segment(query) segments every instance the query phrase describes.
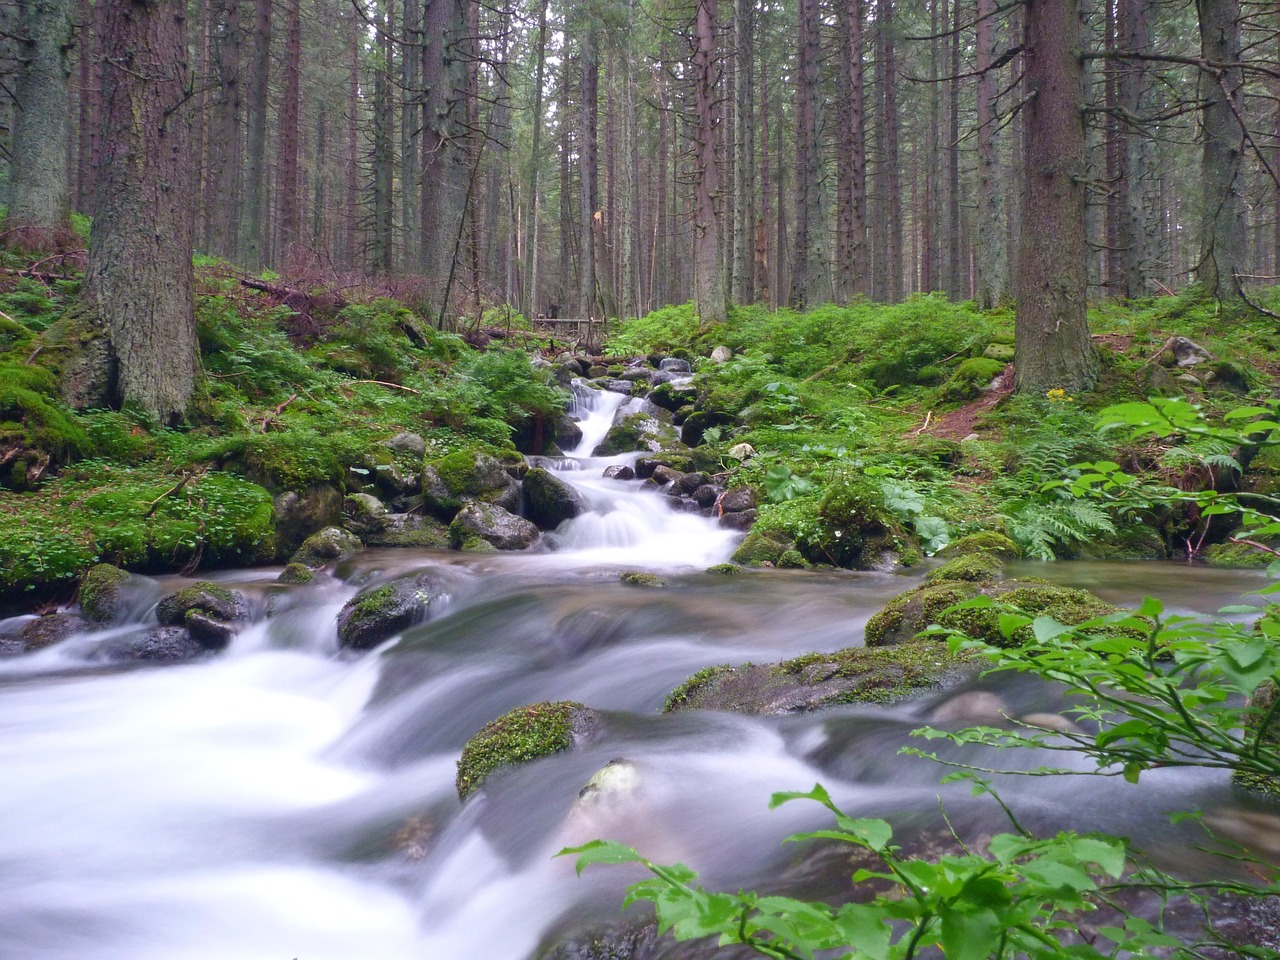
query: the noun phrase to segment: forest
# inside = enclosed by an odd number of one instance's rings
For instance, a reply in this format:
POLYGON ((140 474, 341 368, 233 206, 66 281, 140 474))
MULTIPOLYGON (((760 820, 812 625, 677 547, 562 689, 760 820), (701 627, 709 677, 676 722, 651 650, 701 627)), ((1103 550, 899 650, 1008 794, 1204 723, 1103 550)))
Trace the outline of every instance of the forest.
POLYGON ((453 960, 742 960, 926 960, 1280 960, 1280 135, 1280 6, 1269 0, 510 0, 25 0, 0 6, 0 734, 10 834, 0 852, 0 954, 26 960, 453 960))

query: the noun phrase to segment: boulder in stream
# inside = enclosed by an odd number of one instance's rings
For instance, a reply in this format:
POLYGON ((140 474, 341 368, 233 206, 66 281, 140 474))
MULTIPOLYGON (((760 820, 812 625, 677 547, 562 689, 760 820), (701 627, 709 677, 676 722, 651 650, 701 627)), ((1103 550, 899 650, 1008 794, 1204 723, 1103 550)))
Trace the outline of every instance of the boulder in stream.
POLYGON ((525 763, 566 750, 587 741, 599 726, 600 713, 576 702, 562 701, 538 703, 518 708, 490 722, 468 741, 458 762, 455 785, 460 799, 464 800, 501 769, 525 763))
POLYGON ((528 518, 541 529, 552 530, 565 521, 576 517, 587 511, 587 505, 577 490, 544 468, 531 468, 524 477, 524 489, 528 505, 528 518))
POLYGON ((533 523, 510 512, 497 504, 485 503, 472 503, 463 508, 456 516, 449 527, 450 542, 455 549, 470 550, 523 550, 533 545, 539 539, 539 531, 533 523))
POLYGON ((21 648, 18 652, 29 653, 57 644, 76 634, 92 630, 95 626, 81 616, 65 613, 54 613, 43 615, 24 624, 16 638, 21 648))
POLYGON ((184 626, 160 626, 125 637, 115 638, 104 644, 103 652, 111 660, 133 660, 172 663, 186 662, 208 654, 208 648, 193 637, 184 626))
POLYGON ((666 698, 664 713, 690 709, 721 710, 756 715, 808 712, 839 704, 891 702, 962 679, 973 671, 967 658, 951 654, 946 642, 923 640, 887 649, 851 648, 833 653, 813 653, 776 664, 725 665, 705 668, 688 678, 666 698))
POLYGON ((184 626, 193 639, 207 649, 221 649, 227 646, 232 638, 248 619, 248 600, 242 593, 205 580, 164 597, 156 607, 156 617, 164 626, 184 626))
POLYGON ((345 604, 339 614, 337 622, 339 644, 344 647, 360 650, 371 649, 397 633, 427 618, 446 596, 445 586, 437 573, 428 571, 364 590, 345 604))
POLYGON ((307 538, 291 559, 290 563, 300 563, 310 568, 315 569, 348 557, 364 548, 358 537, 351 533, 338 527, 331 526, 323 529, 307 538))
POLYGON ((512 513, 520 508, 520 487, 503 462, 488 454, 477 450, 463 449, 427 463, 423 466, 422 491, 425 504, 431 512, 447 523, 466 505, 472 503, 493 503, 512 513))
POLYGON ((88 620, 100 624, 110 624, 122 619, 126 611, 126 593, 128 584, 133 578, 131 574, 113 565, 104 563, 92 567, 84 576, 79 586, 78 597, 82 615, 88 620))

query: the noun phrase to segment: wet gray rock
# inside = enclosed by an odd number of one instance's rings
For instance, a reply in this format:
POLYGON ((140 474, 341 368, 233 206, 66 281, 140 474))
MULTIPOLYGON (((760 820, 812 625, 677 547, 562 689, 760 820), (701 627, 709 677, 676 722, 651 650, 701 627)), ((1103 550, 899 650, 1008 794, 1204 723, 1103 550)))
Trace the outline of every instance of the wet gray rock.
POLYGON ((749 531, 754 524, 758 514, 754 509, 733 513, 725 513, 719 517, 718 523, 721 527, 744 532, 749 531))
POLYGON ((362 591, 344 605, 337 619, 339 643, 344 647, 361 650, 370 649, 416 623, 424 621, 446 596, 445 584, 435 572, 427 571, 362 591))
POLYGON ((449 528, 451 545, 456 549, 475 549, 478 541, 500 550, 524 550, 539 539, 539 530, 533 523, 495 504, 487 503, 472 503, 464 507, 453 520, 449 528))
POLYGON ((94 623, 107 624, 119 621, 124 617, 127 607, 127 595, 133 576, 127 572, 110 564, 98 564, 89 570, 82 579, 78 591, 78 599, 83 616, 94 623))
POLYGON ((602 389, 607 391, 630 396, 633 389, 633 385, 631 381, 618 378, 599 378, 593 382, 602 389))
POLYGON ((162 598, 156 609, 156 618, 165 626, 184 626, 190 637, 204 648, 215 650, 225 648, 233 637, 248 621, 249 605, 244 594, 204 580, 162 598))
POLYGON ((447 456, 440 461, 424 465, 422 481, 423 498, 428 508, 443 520, 449 520, 466 504, 478 502, 493 503, 509 511, 518 511, 520 504, 520 487, 503 463, 488 454, 474 451, 458 451, 447 456))
POLYGON ((674 373, 687 373, 691 372, 691 367, 688 361, 680 358, 668 357, 660 361, 659 366, 659 371, 674 373))
POLYGON ((410 432, 403 432, 385 442, 385 446, 398 453, 404 453, 414 457, 422 457, 426 451, 426 444, 424 438, 417 434, 410 432))
POLYGON ((364 540, 380 533, 387 528, 389 511, 384 503, 370 494, 358 493, 349 495, 344 499, 344 528, 364 540))
POLYGON ((583 435, 578 422, 566 414, 562 414, 555 420, 554 429, 555 444, 563 450, 573 450, 581 443, 583 435))
POLYGON ((343 529, 331 526, 311 535, 292 556, 291 561, 315 569, 348 557, 364 548, 358 537, 343 529))
POLYGON ((385 517, 386 523, 382 530, 369 536, 366 540, 367 545, 373 547, 414 547, 430 549, 447 549, 449 545, 448 526, 433 518, 414 514, 389 513, 385 517))
POLYGON ((174 663, 194 660, 207 654, 208 650, 183 627, 175 626, 161 626, 127 637, 114 639, 105 645, 103 652, 110 660, 132 660, 174 663))
POLYGON ((725 513, 738 513, 755 509, 757 505, 756 497, 752 488, 745 486, 739 486, 726 491, 720 500, 719 507, 725 513))
POLYGON ((287 491, 275 497, 273 502, 277 537, 277 556, 288 556, 297 551, 310 536, 326 527, 340 522, 342 514, 342 494, 331 484, 319 484, 301 492, 287 491))
POLYGON ((717 364, 728 362, 732 358, 733 354, 731 349, 723 345, 719 345, 710 353, 710 359, 717 364))
POLYGON ((16 638, 20 645, 16 652, 33 652, 59 643, 78 633, 83 633, 93 629, 93 624, 84 618, 73 614, 61 613, 54 613, 41 616, 23 625, 16 638))
POLYGON ((701 508, 706 509, 713 507, 723 492, 723 488, 713 484, 702 484, 695 489, 691 495, 701 508))
POLYGON ((608 466, 603 472, 603 477, 607 479, 615 479, 624 481, 635 479, 636 475, 635 471, 632 467, 625 465, 615 465, 608 466))
POLYGON ((553 530, 565 521, 580 515, 587 511, 587 505, 577 490, 545 469, 534 468, 529 470, 524 479, 524 489, 528 506, 528 518, 541 529, 553 530))

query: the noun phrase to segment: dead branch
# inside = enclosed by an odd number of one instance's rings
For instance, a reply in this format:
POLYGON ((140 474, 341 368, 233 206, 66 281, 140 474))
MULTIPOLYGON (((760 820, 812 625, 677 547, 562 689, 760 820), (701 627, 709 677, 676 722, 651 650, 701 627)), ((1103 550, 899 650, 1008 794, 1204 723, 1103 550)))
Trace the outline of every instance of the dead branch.
POLYGON ((179 492, 192 481, 202 476, 208 471, 210 467, 206 466, 198 470, 185 474, 178 483, 153 501, 143 516, 144 519, 150 518, 163 501, 179 492))

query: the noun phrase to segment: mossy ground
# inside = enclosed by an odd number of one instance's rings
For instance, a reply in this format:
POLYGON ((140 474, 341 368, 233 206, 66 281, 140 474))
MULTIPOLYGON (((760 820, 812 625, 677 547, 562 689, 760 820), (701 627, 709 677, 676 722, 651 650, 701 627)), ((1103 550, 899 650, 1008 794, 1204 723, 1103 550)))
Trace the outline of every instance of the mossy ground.
POLYGON ((581 704, 569 701, 549 703, 545 702, 518 708, 492 721, 468 741, 459 759, 455 784, 460 798, 465 799, 501 768, 523 763, 567 749, 573 744, 575 724, 587 709, 581 704))

